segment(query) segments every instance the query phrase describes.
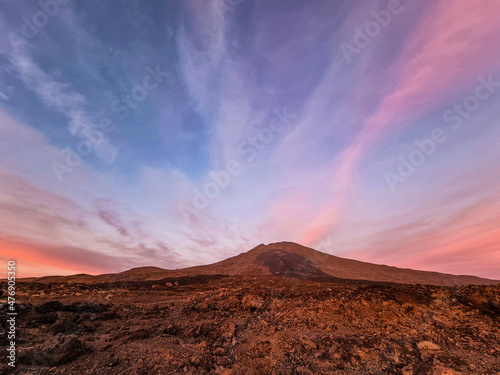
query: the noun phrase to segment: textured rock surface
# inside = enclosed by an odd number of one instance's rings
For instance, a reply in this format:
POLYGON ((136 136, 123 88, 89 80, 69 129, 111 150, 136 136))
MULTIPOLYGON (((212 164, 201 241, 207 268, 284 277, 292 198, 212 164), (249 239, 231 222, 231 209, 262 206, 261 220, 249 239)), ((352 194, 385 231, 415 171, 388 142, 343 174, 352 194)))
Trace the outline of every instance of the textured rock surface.
MULTIPOLYGON (((171 285, 159 290, 150 283, 93 286, 68 284, 19 284, 20 294, 31 298, 20 298, 18 334, 18 373, 46 374, 316 374, 499 374, 500 367, 500 286, 439 287, 414 285, 380 284, 365 285, 325 283, 269 276, 265 277, 231 277, 207 279, 170 280, 171 285)), ((0 373, 9 373, 6 367, 0 367, 0 373)), ((5 315, 5 304, 0 313, 5 315)))

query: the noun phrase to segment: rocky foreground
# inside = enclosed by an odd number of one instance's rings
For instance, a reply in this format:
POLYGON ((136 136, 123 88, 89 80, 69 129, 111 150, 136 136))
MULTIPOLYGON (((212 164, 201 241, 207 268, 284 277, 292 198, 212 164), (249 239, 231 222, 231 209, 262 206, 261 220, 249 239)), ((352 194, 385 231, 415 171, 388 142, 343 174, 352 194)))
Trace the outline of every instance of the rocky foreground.
MULTIPOLYGON (((500 374, 500 285, 486 286, 441 287, 414 285, 318 282, 276 277, 210 277, 173 278, 154 282, 137 282, 118 285, 52 284, 18 283, 17 374, 336 374, 500 374)), ((2 359, 0 374, 13 373, 2 359)), ((0 314, 5 317, 7 306, 4 302, 0 314)), ((1 347, 8 345, 3 331, 1 347)), ((2 330, 6 329, 6 319, 2 319, 2 330)))

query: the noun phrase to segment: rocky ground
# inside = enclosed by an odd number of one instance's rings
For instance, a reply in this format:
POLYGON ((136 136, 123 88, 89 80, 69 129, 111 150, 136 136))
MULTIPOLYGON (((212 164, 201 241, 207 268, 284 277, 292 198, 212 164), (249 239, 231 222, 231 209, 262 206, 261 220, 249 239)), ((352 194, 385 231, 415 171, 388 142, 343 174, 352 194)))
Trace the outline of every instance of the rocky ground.
MULTIPOLYGON (((439 287, 414 285, 319 282, 275 277, 212 277, 171 278, 154 282, 90 285, 18 283, 17 374, 333 374, 500 374, 500 286, 439 287)), ((6 305, 4 300, 0 313, 3 317, 1 331, 6 329, 6 305)), ((2 359, 0 374, 13 373, 2 359)), ((1 347, 8 346, 2 331, 1 347)))

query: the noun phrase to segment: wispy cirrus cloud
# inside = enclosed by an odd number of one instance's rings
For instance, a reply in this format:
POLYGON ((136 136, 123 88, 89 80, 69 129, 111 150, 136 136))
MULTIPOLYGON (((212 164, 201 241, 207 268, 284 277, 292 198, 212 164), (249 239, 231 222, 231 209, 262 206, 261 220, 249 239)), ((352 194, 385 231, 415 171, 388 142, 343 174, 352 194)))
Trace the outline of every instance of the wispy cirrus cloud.
MULTIPOLYGON (((394 91, 385 96, 377 110, 365 120, 365 125, 350 146, 344 150, 332 169, 336 170, 331 182, 331 187, 340 186, 347 192, 353 180, 353 174, 359 160, 382 134, 382 130, 388 126, 403 122, 411 116, 430 109, 439 103, 445 101, 456 90, 473 81, 482 73, 498 67, 498 55, 491 53, 500 30, 493 16, 495 5, 488 1, 472 4, 462 1, 454 2, 442 1, 429 10, 428 16, 423 18, 410 40, 407 48, 391 67, 396 79, 394 91), (456 22, 457 14, 466 15, 464 22, 456 22), (463 42, 462 35, 467 35, 467 40, 463 42)), ((316 218, 302 238, 303 242, 313 244, 328 232, 331 227, 337 223, 348 197, 337 190, 331 200, 326 204, 328 208, 316 218)))
MULTIPOLYGON (((95 117, 88 113, 85 108, 87 101, 86 97, 75 91, 70 83, 66 82, 60 82, 56 77, 52 76, 41 69, 34 61, 25 45, 18 45, 13 48, 10 54, 10 60, 13 67, 25 85, 36 94, 42 103, 64 115, 69 120, 68 129, 71 135, 85 138, 83 131, 96 128, 93 118, 95 117)), ((116 150, 107 139, 103 136, 95 146, 95 150, 98 156, 109 162, 113 161, 117 154, 116 150)))
MULTIPOLYGON (((451 272, 466 271, 465 253, 476 245, 477 259, 468 263, 476 273, 493 277, 496 255, 493 205, 499 193, 495 188, 498 131, 495 127, 497 98, 493 96, 417 171, 410 182, 393 194, 386 188, 383 174, 399 155, 434 128, 443 126, 442 112, 466 95, 479 76, 499 71, 497 42, 500 30, 495 19, 499 5, 488 1, 404 2, 402 12, 348 64, 338 45, 353 37, 355 27, 362 27, 372 12, 387 8, 386 0, 366 4, 349 2, 243 1, 228 12, 223 1, 192 1, 178 3, 133 1, 126 7, 116 2, 71 3, 29 44, 15 47, 6 39, 0 39, 0 92, 9 98, 0 101, 1 161, 0 212, 13 218, 1 220, 0 233, 12 246, 18 241, 29 263, 29 247, 49 255, 39 263, 50 271, 50 257, 63 259, 55 268, 67 273, 81 263, 81 269, 95 272, 151 263, 173 268, 213 262, 266 242, 293 240, 336 254, 395 265, 451 272), (89 157, 60 184, 54 176, 50 163, 61 158, 65 146, 76 146, 74 136, 103 116, 111 119, 116 127, 98 158, 89 157), (178 208, 180 203, 188 203, 213 180, 211 172, 224 170, 230 161, 237 162, 242 171, 217 193, 196 219, 186 224, 178 208), (140 104, 129 100, 133 89, 142 82, 145 66, 159 67, 166 80, 140 104), (284 107, 294 120, 265 143, 258 136, 284 107), (64 249, 70 252, 86 249, 88 255, 70 264, 64 249), (102 262, 91 263, 93 253, 104 254, 102 262), (117 100, 122 111, 110 105, 117 100)), ((4 34, 21 27, 22 17, 33 5, 12 3, 0 10, 0 30, 4 34)))

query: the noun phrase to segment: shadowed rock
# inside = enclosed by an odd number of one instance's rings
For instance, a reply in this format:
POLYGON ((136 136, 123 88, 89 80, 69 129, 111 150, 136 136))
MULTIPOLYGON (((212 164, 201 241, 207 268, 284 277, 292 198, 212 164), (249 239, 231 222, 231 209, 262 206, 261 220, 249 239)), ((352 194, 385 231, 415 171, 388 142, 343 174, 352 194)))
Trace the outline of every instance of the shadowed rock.
POLYGON ((314 262, 300 255, 278 250, 271 250, 271 251, 258 255, 255 261, 269 268, 269 271, 274 275, 299 278, 328 277, 332 276, 320 270, 314 262))

